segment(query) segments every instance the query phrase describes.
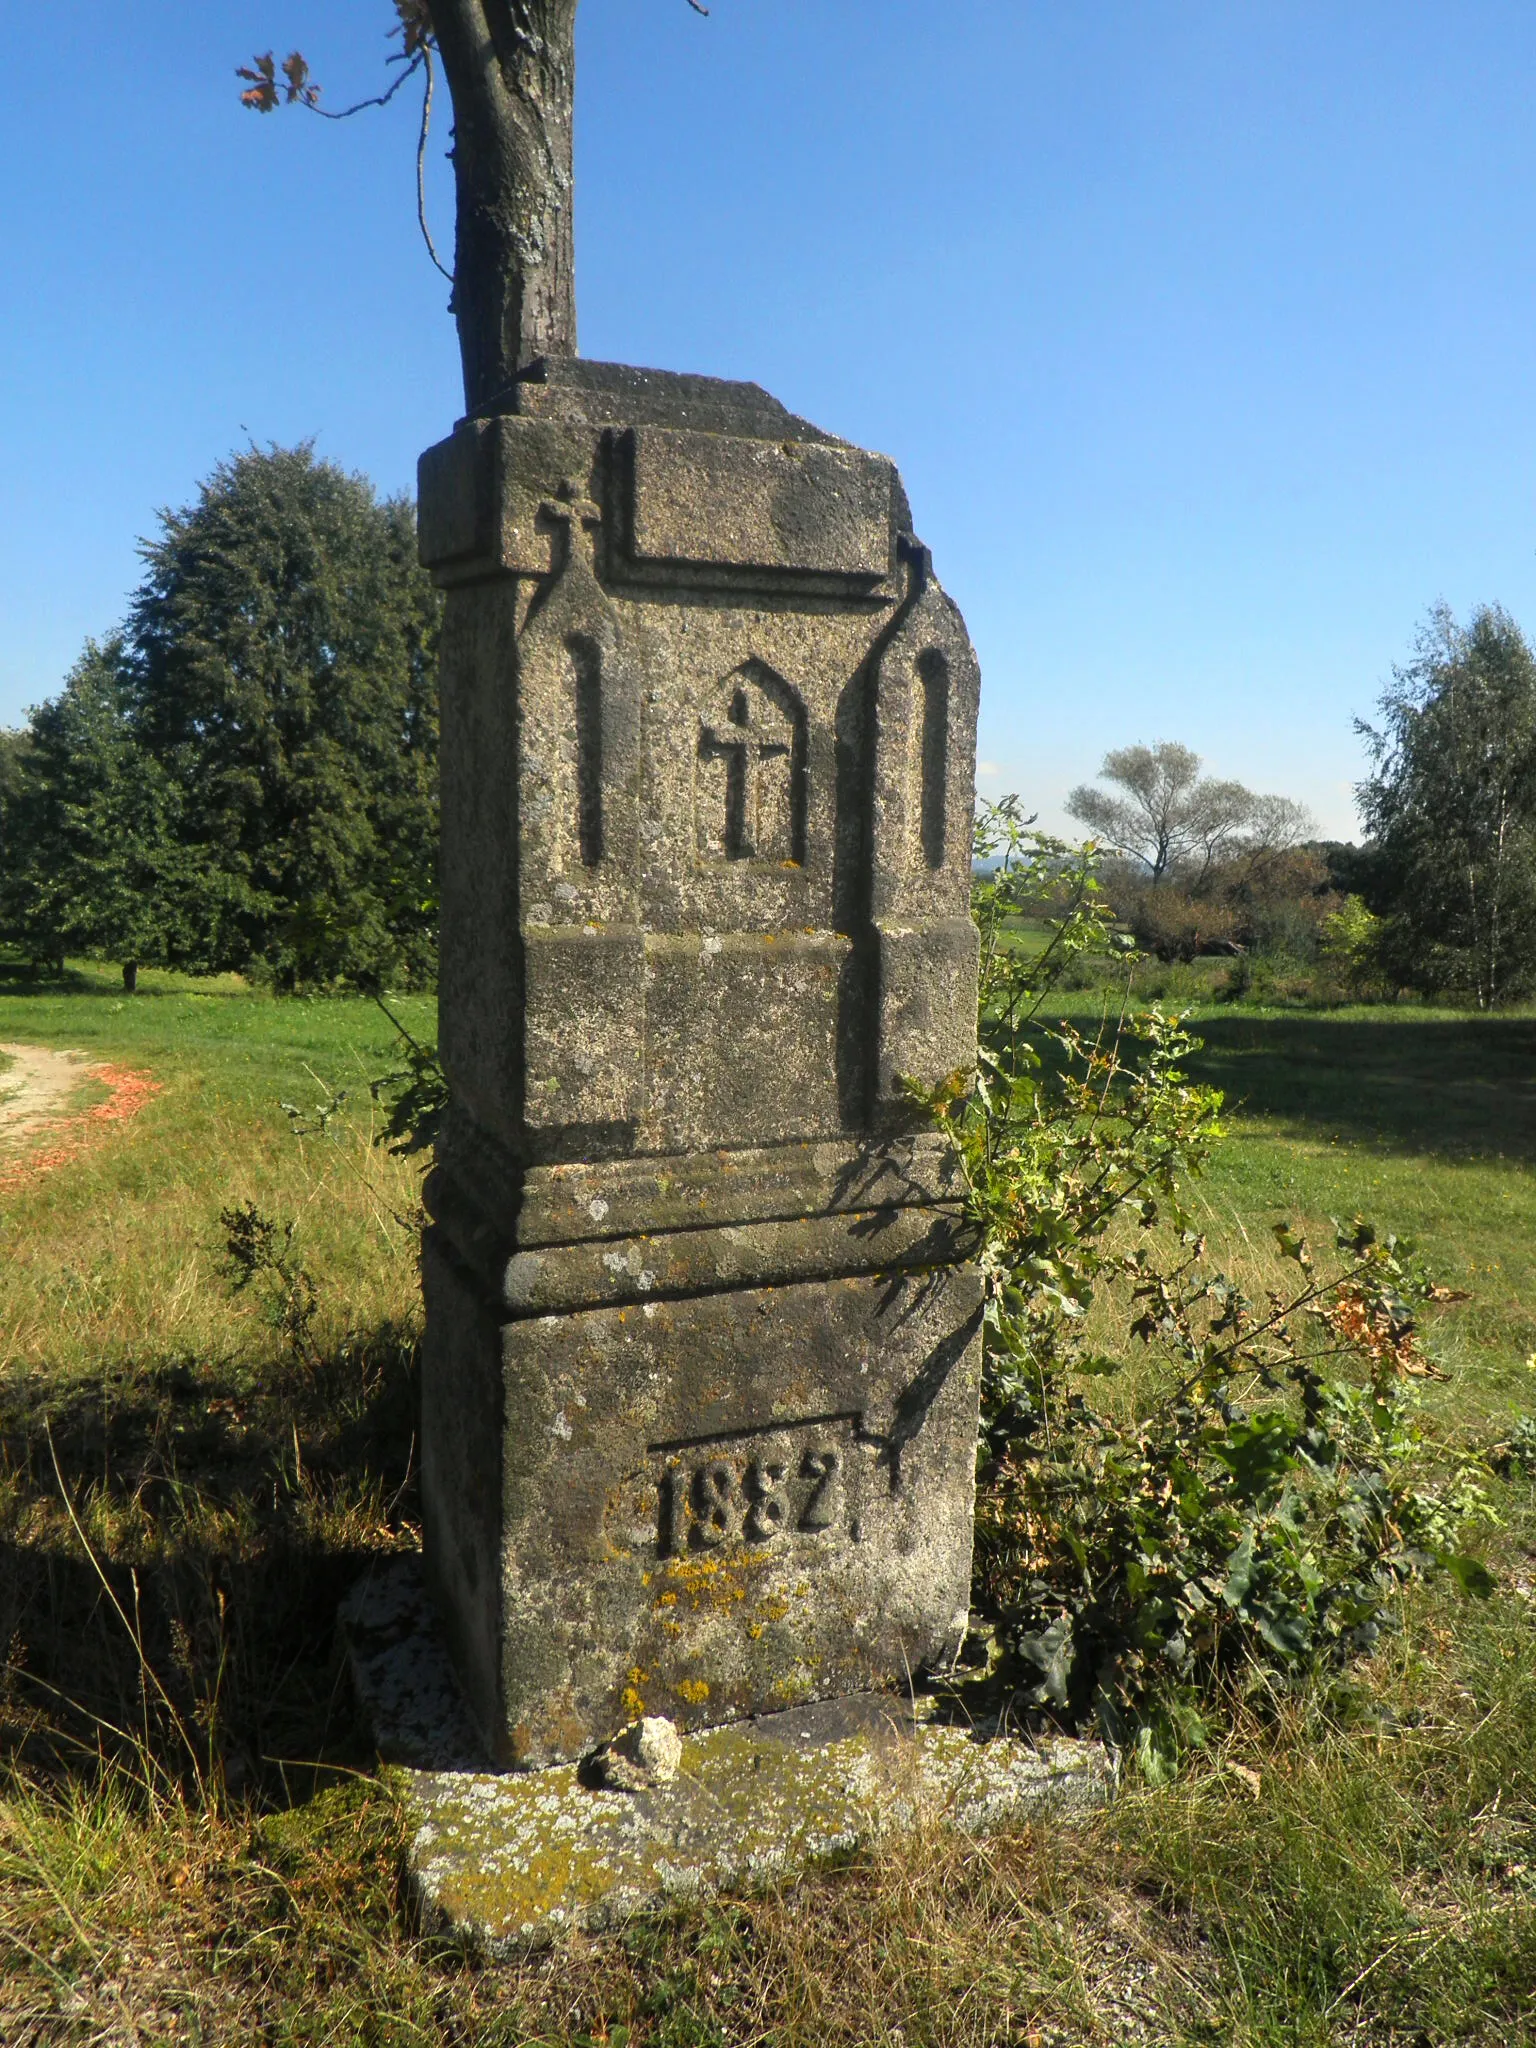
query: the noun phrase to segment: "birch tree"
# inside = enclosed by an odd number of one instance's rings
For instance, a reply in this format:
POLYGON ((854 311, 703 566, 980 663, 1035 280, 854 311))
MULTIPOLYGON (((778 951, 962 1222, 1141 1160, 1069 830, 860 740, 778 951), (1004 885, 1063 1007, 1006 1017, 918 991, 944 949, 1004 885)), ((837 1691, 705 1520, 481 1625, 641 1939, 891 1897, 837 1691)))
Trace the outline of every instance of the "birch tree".
POLYGON ((1516 622, 1499 606, 1482 607, 1463 628, 1443 604, 1431 613, 1417 639, 1413 661, 1399 668, 1379 701, 1380 726, 1356 722, 1372 752, 1374 772, 1357 790, 1362 817, 1376 843, 1382 907, 1390 912, 1389 940, 1404 978, 1426 988, 1464 987, 1484 1009, 1536 985, 1536 658, 1516 622))

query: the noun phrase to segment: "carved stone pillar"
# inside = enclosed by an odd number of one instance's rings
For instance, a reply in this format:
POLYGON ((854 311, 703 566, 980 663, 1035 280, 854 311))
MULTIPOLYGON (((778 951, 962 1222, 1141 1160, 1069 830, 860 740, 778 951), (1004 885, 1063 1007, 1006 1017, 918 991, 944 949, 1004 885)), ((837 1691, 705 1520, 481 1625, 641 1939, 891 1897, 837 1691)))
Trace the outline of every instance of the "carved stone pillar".
POLYGON ((897 1684, 955 1643, 969 1594, 981 1294, 957 1241, 955 1194, 941 1146, 903 1107, 899 1076, 934 1082, 974 1059, 977 940, 968 913, 977 667, 961 618, 935 581, 892 463, 821 434, 753 386, 554 360, 524 373, 509 413, 467 422, 421 461, 421 552, 444 588, 441 1047, 454 1102, 430 1196, 423 1420, 427 1563, 469 1703, 502 1759, 531 1766, 578 1755, 642 1712, 697 1726, 851 1691, 897 1684))

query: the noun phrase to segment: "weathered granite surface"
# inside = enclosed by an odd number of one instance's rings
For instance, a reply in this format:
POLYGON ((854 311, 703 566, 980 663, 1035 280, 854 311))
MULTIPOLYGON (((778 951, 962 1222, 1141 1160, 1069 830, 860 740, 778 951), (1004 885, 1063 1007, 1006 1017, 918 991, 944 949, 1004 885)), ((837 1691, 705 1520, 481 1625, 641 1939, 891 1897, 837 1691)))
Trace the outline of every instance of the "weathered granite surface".
POLYGON ((677 1782, 642 1791, 606 1790, 578 1764, 496 1774, 477 1757, 457 1700, 443 1685, 443 1649, 415 1559, 402 1559, 368 1577, 349 1598, 344 1615, 357 1689, 405 1805, 410 1831, 406 1881, 422 1925, 461 1937, 491 1956, 510 1957, 576 1930, 601 1931, 675 1902, 792 1878, 815 1866, 914 1830, 946 1825, 981 1836, 1011 1821, 1067 1815, 1104 1802, 1114 1788, 1114 1759, 1098 1744, 1061 1738, 1033 1740, 959 1722, 943 1698, 865 1694, 750 1719, 686 1736, 677 1782))
POLYGON ((976 939, 968 912, 977 668, 961 619, 935 580, 893 465, 799 421, 755 386, 553 360, 526 372, 497 416, 469 420, 421 461, 421 553, 447 591, 442 660, 441 1049, 455 1104, 429 1197, 422 1460, 428 1568, 475 1725, 497 1760, 535 1767, 579 1757, 643 1713, 694 1728, 905 1680, 955 1645, 968 1607, 980 1301, 942 1148, 914 1125, 901 1077, 936 1082, 974 1058, 976 939))

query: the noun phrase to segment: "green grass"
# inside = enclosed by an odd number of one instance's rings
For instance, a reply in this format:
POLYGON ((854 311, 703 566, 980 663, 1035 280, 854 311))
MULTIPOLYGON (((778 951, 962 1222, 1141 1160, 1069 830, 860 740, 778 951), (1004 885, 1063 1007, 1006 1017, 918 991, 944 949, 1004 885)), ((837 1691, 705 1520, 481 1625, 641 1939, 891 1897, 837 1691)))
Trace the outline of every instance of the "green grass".
MULTIPOLYGON (((367 1554, 416 1542, 413 1400, 418 1309, 409 1235, 419 1174, 371 1147, 367 1079, 387 1058, 390 1026, 361 1001, 296 1002, 148 973, 129 1000, 106 970, 79 969, 67 991, 0 978, 0 1039, 73 1047, 153 1074, 162 1092, 82 1157, 0 1199, 0 1685, 0 2038, 18 2042, 445 2043, 799 2044, 1352 2043, 1518 2043, 1536 2038, 1536 1487, 1519 1475, 1487 1483, 1505 1522, 1488 1543, 1502 1590, 1476 1605, 1437 1585, 1408 1597, 1403 1626, 1342 1700, 1291 1699, 1238 1719, 1170 1788, 1133 1791, 1086 1825, 902 1845, 806 1883, 498 1970, 413 1936, 398 1908, 401 1820, 354 1720, 333 1628, 336 1600, 367 1554), (246 1199, 295 1228, 293 1252, 317 1281, 316 1364, 284 1341, 276 1292, 233 1292, 221 1267, 219 1209, 246 1199), (328 1137, 296 1139, 281 1105, 352 1091, 328 1137)), ((1229 1091, 1231 1135, 1199 1190, 1212 1230, 1263 1279, 1270 1220, 1365 1212, 1420 1239, 1441 1276, 1473 1294, 1438 1320, 1431 1343, 1451 1377, 1424 1396, 1447 1438, 1483 1444, 1536 1404, 1532 1165, 1536 1149, 1536 1020, 1400 1010, 1323 1014, 1202 1013, 1201 1074, 1229 1091)), ((412 1028, 430 1029, 430 1003, 403 1005, 412 1028)))
MULTIPOLYGON (((376 1070, 395 1034, 374 1003, 358 998, 279 998, 253 988, 239 976, 193 977, 147 968, 140 970, 138 994, 124 996, 116 972, 92 962, 72 963, 64 983, 34 980, 17 965, 0 962, 0 1038, 72 1048, 105 1060, 146 1060, 163 1070, 212 1083, 223 1099, 272 1129, 283 1127, 280 1098, 315 1094, 308 1075, 312 1068, 340 1080, 357 1080, 376 1070)), ((436 1004, 430 997, 390 997, 390 1006, 412 1028, 432 1029, 436 1004)))
MULTIPOLYGON (((137 996, 124 998, 108 970, 79 967, 65 990, 0 979, 0 1038, 83 1051, 92 1059, 150 1073, 159 1090, 140 1116, 64 1171, 0 1194, 5 1269, 0 1311, 0 1375, 19 1369, 64 1378, 151 1356, 256 1357, 269 1339, 250 1302, 232 1303, 213 1281, 220 1209, 247 1200, 296 1220, 303 1259, 316 1275, 333 1321, 376 1322, 413 1314, 414 1275, 389 1212, 413 1200, 418 1176, 368 1150, 368 1078, 386 1068, 395 1033, 375 1005, 360 999, 284 1000, 253 992, 233 977, 203 983, 146 969, 137 996), (284 1102, 309 1110, 335 1088, 349 1091, 348 1143, 296 1141, 284 1102)), ((434 1029, 434 1005, 409 997, 395 1007, 410 1029, 434 1029)))
POLYGON ((1452 1378, 1433 1404, 1443 1417, 1474 1434, 1518 1409, 1536 1407, 1536 1227, 1536 1016, 1471 1017, 1410 1007, 1318 1013, 1196 1010, 1191 1024, 1205 1044, 1191 1071, 1225 1091, 1231 1131, 1201 1189, 1202 1207, 1228 1243, 1285 1216, 1304 1219, 1318 1244, 1328 1242, 1330 1219, 1362 1215, 1419 1243, 1437 1279, 1471 1298, 1438 1318, 1430 1349, 1452 1378))

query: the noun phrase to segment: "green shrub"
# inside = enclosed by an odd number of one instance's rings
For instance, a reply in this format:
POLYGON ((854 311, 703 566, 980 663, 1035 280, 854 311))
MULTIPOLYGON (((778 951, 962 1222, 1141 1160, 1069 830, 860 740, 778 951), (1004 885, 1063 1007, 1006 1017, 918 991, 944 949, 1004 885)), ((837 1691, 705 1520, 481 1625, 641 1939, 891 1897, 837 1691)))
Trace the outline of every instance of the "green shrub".
POLYGON ((977 846, 996 863, 975 891, 982 945, 980 1062, 924 1099, 957 1148, 987 1289, 976 1596, 1005 1653, 1019 1704, 1075 1725, 1092 1719, 1156 1773, 1187 1743, 1202 1739, 1204 1713, 1231 1689, 1275 1688, 1338 1666, 1376 1640, 1402 1583, 1442 1566, 1470 1590, 1487 1590, 1487 1574, 1459 1545, 1467 1526, 1490 1516, 1476 1468, 1435 1465, 1415 1429, 1408 1383, 1435 1371, 1418 1343, 1422 1305, 1442 1299, 1407 1247, 1359 1220, 1339 1229, 1333 1269, 1319 1272, 1303 1239, 1277 1225, 1277 1251, 1295 1267, 1293 1288, 1253 1300, 1211 1261, 1183 1198, 1221 1134, 1219 1094, 1190 1083, 1181 1064, 1197 1045, 1174 1015, 1124 1012, 1090 1035, 1044 1008, 1060 975, 1115 944, 1091 849, 1079 853, 1030 832, 1012 799, 982 813, 977 846), (1027 956, 998 942, 1018 896, 1037 896, 1040 870, 1050 870, 1066 900, 1047 945, 1027 956), (1134 1421, 1099 1412, 1084 1389, 1117 1373, 1135 1355, 1154 1386, 1134 1421))
POLYGON ((1120 889, 1121 909, 1139 945, 1161 961, 1189 963, 1204 953, 1230 951, 1238 945, 1241 920, 1233 905, 1217 896, 1198 896, 1170 882, 1155 886, 1120 889))
POLYGON ((1218 993, 1222 1000, 1247 1002, 1268 1007, 1304 1006, 1341 998, 1338 992, 1315 964, 1286 954, 1250 953, 1234 961, 1223 977, 1218 993))

